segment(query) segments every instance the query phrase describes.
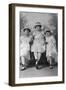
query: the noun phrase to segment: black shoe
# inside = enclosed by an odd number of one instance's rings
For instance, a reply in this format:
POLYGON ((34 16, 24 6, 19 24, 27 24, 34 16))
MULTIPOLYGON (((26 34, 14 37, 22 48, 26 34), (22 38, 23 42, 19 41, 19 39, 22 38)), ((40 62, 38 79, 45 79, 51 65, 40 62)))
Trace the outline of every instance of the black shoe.
POLYGON ((39 69, 38 62, 35 64, 36 69, 39 69))
POLYGON ((38 65, 35 65, 36 69, 39 69, 38 65))
POLYGON ((51 69, 53 69, 53 66, 51 65, 48 67, 51 69))
POLYGON ((36 69, 38 69, 38 62, 37 59, 35 65, 36 69))

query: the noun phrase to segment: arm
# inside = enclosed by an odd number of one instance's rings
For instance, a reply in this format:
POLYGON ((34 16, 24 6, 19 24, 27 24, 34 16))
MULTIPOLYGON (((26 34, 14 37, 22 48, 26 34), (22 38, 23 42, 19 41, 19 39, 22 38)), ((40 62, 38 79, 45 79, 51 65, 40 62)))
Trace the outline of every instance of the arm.
POLYGON ((48 43, 46 39, 46 36, 44 36, 45 43, 47 46, 48 43))
POLYGON ((22 37, 20 37, 20 45, 22 42, 22 37))
POLYGON ((33 44, 34 36, 29 37, 31 38, 29 44, 32 45, 33 44))
POLYGON ((56 41, 54 37, 55 36, 52 36, 51 40, 51 44, 52 42, 55 46, 56 45, 56 41))

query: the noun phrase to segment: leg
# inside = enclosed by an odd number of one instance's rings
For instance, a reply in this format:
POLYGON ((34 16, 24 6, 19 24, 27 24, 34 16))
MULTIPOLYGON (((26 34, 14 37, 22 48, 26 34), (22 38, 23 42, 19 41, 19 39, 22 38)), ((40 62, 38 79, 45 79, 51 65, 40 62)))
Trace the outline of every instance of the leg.
POLYGON ((21 56, 21 70, 22 70, 26 69, 25 62, 25 57, 23 56, 21 56))
POLYGON ((47 57, 47 61, 48 61, 50 65, 50 69, 53 69, 53 65, 52 58, 53 57, 49 56, 47 57))
POLYGON ((41 53, 39 52, 34 52, 34 55, 35 59, 39 61, 41 56, 41 53))
POLYGON ((34 52, 35 61, 36 60, 38 59, 37 54, 37 52, 34 52))
POLYGON ((37 53, 37 64, 39 62, 41 55, 41 53, 37 53))
POLYGON ((38 70, 38 63, 40 59, 41 55, 42 54, 37 52, 35 53, 34 54, 36 61, 36 67, 38 70))
POLYGON ((38 65, 38 57, 37 52, 34 52, 34 56, 36 61, 35 65, 37 69, 38 66, 37 63, 38 65))

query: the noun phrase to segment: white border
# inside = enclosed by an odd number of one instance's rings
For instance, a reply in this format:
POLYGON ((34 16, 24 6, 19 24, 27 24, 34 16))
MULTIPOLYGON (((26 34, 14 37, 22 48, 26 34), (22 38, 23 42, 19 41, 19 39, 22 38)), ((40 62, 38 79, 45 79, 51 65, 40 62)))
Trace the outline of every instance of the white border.
POLYGON ((36 8, 22 7, 16 7, 15 10, 15 84, 30 83, 45 82, 51 82, 58 81, 62 81, 62 9, 58 10, 60 9, 55 9, 41 8, 36 8), (19 78, 19 32, 20 34, 19 29, 19 13, 20 11, 29 12, 35 12, 50 13, 58 13, 58 48, 59 46, 58 51, 58 64, 59 62, 58 67, 58 76, 46 77, 38 77, 34 78, 36 77, 32 78, 19 78))

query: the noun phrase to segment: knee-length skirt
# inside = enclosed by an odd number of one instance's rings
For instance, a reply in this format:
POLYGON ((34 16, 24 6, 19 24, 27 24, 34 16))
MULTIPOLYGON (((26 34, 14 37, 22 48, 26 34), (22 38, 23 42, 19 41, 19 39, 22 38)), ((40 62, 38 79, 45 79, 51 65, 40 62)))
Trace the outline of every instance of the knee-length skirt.
POLYGON ((38 40, 34 40, 34 42, 31 48, 31 51, 34 52, 38 52, 42 53, 45 52, 45 47, 44 40, 42 40, 36 39, 38 40))
POLYGON ((29 43, 22 43, 20 46, 20 56, 24 56, 25 58, 30 59, 30 54, 29 50, 30 52, 30 47, 29 43))

